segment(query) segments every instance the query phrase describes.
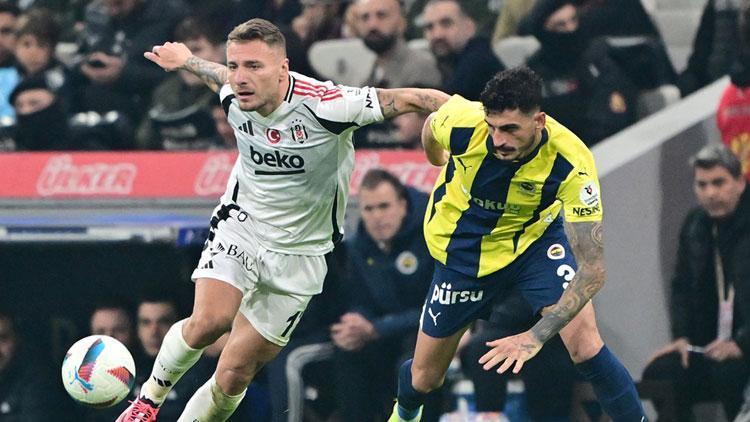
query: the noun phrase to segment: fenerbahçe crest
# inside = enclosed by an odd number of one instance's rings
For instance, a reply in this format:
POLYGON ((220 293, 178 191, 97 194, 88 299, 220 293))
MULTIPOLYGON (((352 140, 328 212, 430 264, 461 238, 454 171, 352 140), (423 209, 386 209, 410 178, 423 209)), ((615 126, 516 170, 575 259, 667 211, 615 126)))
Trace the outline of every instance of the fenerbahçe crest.
POLYGON ((418 262, 417 258, 413 252, 409 251, 403 251, 396 259, 396 267, 399 272, 405 275, 409 275, 413 274, 417 271, 418 267, 418 262))

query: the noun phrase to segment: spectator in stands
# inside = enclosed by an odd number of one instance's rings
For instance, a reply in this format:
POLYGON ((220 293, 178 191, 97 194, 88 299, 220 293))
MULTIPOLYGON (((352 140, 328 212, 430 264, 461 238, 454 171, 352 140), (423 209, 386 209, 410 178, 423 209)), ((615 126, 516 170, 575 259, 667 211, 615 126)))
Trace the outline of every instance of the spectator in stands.
POLYGON ((55 375, 49 363, 37 361, 31 353, 24 353, 18 323, 11 311, 4 309, 0 309, 0 419, 4 422, 45 422, 58 419, 60 414, 72 415, 69 403, 73 402, 65 394, 59 381, 59 372, 55 375))
MULTIPOLYGON (((216 94, 207 87, 200 78, 184 70, 180 70, 169 76, 154 90, 147 117, 143 119, 137 133, 139 147, 147 149, 182 150, 207 149, 221 147, 224 143, 216 143, 216 128, 211 113, 214 104, 218 102, 216 94)), ((225 36, 219 29, 213 28, 207 19, 197 16, 191 16, 182 21, 176 29, 174 37, 177 42, 185 43, 195 56, 213 62, 223 63, 225 55, 223 43, 225 36)))
POLYGON ((394 175, 384 170, 369 170, 363 178, 358 192, 361 221, 354 237, 345 243, 348 255, 345 286, 349 289, 348 311, 331 327, 331 337, 336 347, 334 362, 337 393, 342 414, 352 421, 371 421, 379 417, 382 421, 395 395, 393 380, 399 363, 404 356, 413 352, 421 308, 432 277, 433 261, 428 252, 422 232, 422 223, 428 195, 404 186, 394 175))
POLYGON ((3 132, 2 138, 12 140, 13 149, 21 151, 56 150, 67 150, 73 147, 67 115, 62 104, 58 99, 56 92, 48 85, 47 80, 42 74, 24 80, 15 87, 10 96, 10 101, 13 105, 16 116, 16 125, 6 128, 3 132))
MULTIPOLYGON (((460 0, 463 11, 472 18, 476 25, 476 32, 478 35, 489 39, 491 36, 500 11, 500 6, 504 3, 499 1, 489 0, 460 0)), ((408 32, 408 38, 419 38, 423 36, 421 29, 423 28, 422 15, 427 5, 432 0, 414 0, 403 2, 411 5, 406 15, 410 28, 408 32)))
MULTIPOLYGON (((136 362, 136 368, 148 368, 152 367, 163 340, 171 325, 178 321, 180 316, 177 304, 168 293, 158 292, 143 297, 138 303, 136 317, 136 326, 137 336, 141 346, 142 354, 135 354, 140 357, 136 362)), ((200 365, 196 364, 194 368, 187 372, 167 397, 159 414, 159 421, 176 421, 190 397, 199 386, 203 384, 203 379, 196 378, 197 374, 203 372, 199 369, 193 369, 200 365)), ((136 385, 141 385, 149 375, 148 371, 136 371, 136 385)), ((137 398, 137 392, 133 395, 137 398)))
MULTIPOLYGON (((509 372, 500 375, 495 371, 486 371, 477 362, 490 348, 485 343, 493 340, 522 332, 534 321, 535 317, 529 305, 520 293, 516 292, 500 303, 494 305, 489 321, 477 321, 471 332, 470 341, 460 350, 461 368, 465 375, 473 382, 477 412, 501 412, 505 409, 507 382, 513 375, 509 372)), ((571 410, 573 386, 577 374, 571 360, 559 336, 555 336, 545 346, 534 359, 527 361, 519 375, 524 382, 528 416, 535 421, 561 421, 568 420, 571 410)))
MULTIPOLYGON (((120 300, 105 300, 98 304, 94 309, 89 320, 90 328, 90 334, 105 335, 115 338, 125 345, 131 353, 136 359, 140 359, 140 350, 137 344, 133 324, 133 318, 130 309, 120 300)), ((126 409, 129 404, 126 400, 118 404, 106 409, 86 409, 83 420, 87 422, 110 422, 116 419, 122 411, 126 409)))
POLYGON ((693 49, 686 68, 681 74, 678 83, 681 93, 685 96, 705 86, 727 74, 735 61, 738 57, 740 40, 738 28, 739 6, 739 1, 708 0, 702 14, 701 21, 693 45, 693 49))
POLYGON ((90 333, 96 335, 104 335, 112 337, 118 340, 126 346, 132 353, 135 349, 135 337, 133 327, 133 319, 130 310, 120 301, 102 302, 94 308, 90 318, 90 333))
POLYGON ((342 17, 340 15, 341 0, 301 0, 302 7, 302 11, 300 15, 294 18, 291 24, 293 30, 302 41, 306 49, 316 41, 341 38, 342 17))
POLYGON ((0 2, 0 122, 7 123, 9 117, 11 122, 15 114, 13 107, 9 99, 11 93, 20 80, 20 76, 17 70, 14 53, 16 40, 16 32, 17 20, 20 13, 19 9, 13 4, 6 2, 0 2))
POLYGON ((102 113, 115 110, 125 114, 134 122, 138 123, 146 109, 152 90, 163 78, 165 73, 152 65, 143 56, 143 51, 149 51, 155 45, 162 43, 171 36, 175 27, 185 15, 187 8, 182 0, 97 0, 90 3, 86 10, 84 28, 79 46, 79 64, 77 68, 83 79, 79 94, 83 110, 92 110, 102 113))
MULTIPOLYGON (((422 87, 439 87, 442 81, 435 60, 429 52, 409 47, 404 39, 405 21, 399 0, 360 0, 356 3, 357 23, 357 31, 367 48, 376 54, 376 60, 364 85, 382 88, 398 88, 407 86, 422 87)), ((360 148, 392 148, 405 146, 398 137, 395 121, 387 121, 355 132, 355 145, 360 148)))
POLYGON ((504 68, 494 53, 487 38, 477 35, 476 24, 474 20, 467 12, 461 2, 454 0, 430 0, 425 7, 424 14, 424 36, 428 41, 432 52, 436 57, 442 78, 441 89, 450 94, 458 94, 470 100, 477 100, 486 82, 496 73, 504 68))
POLYGON ((407 46, 404 38, 405 22, 399 0, 358 0, 356 11, 359 17, 358 28, 359 34, 367 48, 376 54, 376 60, 365 85, 383 88, 398 88, 408 86, 415 86, 436 87, 440 85, 440 74, 437 69, 435 60, 429 52, 411 48, 407 46))
POLYGON ((651 36, 660 37, 657 29, 640 0, 584 0, 579 3, 581 27, 593 37, 602 36, 651 36))
POLYGON ((494 28, 492 39, 493 44, 505 38, 513 36, 519 35, 519 25, 528 14, 534 5, 536 0, 505 0, 502 7, 494 28))
POLYGON ((740 48, 739 57, 730 71, 731 82, 724 91, 717 112, 717 125, 721 134, 722 141, 738 156, 742 165, 742 169, 746 179, 750 180, 750 2, 743 1, 740 17, 740 48))
MULTIPOLYGON (((728 419, 733 419, 742 405, 742 391, 748 379, 750 348, 747 310, 750 306, 750 198, 738 158, 722 144, 712 144, 701 149, 691 160, 694 174, 694 191, 700 206, 690 212, 683 223, 679 240, 677 262, 671 290, 671 317, 673 341, 655 353, 643 373, 643 380, 663 380, 671 382, 676 396, 676 421, 693 421, 692 404, 709 399, 720 399, 728 419)), ((663 403, 655 402, 657 409, 663 411, 663 403)))
POLYGON ((579 25, 577 9, 573 0, 537 0, 528 17, 533 32, 541 44, 540 50, 529 58, 527 65, 544 79, 542 107, 557 120, 579 135, 586 144, 590 146, 626 127, 635 120, 637 89, 611 56, 608 44, 601 40, 592 41, 579 25))
POLYGON ((60 33, 60 29, 52 13, 45 9, 32 9, 19 17, 16 35, 15 55, 20 73, 25 78, 41 75, 46 79, 47 84, 56 94, 58 99, 69 112, 74 102, 71 76, 69 70, 60 62, 54 56, 60 33))

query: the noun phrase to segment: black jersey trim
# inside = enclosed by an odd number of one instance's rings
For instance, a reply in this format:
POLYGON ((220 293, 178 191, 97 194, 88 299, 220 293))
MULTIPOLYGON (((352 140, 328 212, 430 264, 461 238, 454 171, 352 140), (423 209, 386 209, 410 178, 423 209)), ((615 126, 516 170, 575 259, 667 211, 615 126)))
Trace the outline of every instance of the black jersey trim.
POLYGON ((296 83, 296 80, 290 73, 289 78, 289 82, 288 89, 285 95, 285 101, 291 103, 291 102, 293 95, 294 87, 296 83))
POLYGON ((325 119, 318 116, 316 114, 310 107, 305 104, 303 104, 310 112, 315 119, 327 130, 335 135, 339 135, 348 129, 354 127, 359 127, 358 123, 352 122, 336 122, 325 119))
POLYGON ((231 101, 235 98, 235 94, 231 94, 227 96, 220 102, 227 117, 229 114, 229 108, 231 104, 231 101))
POLYGON ((343 234, 339 230, 337 219, 337 214, 338 184, 334 193, 332 209, 332 242, 336 245, 340 243, 343 238, 343 234))

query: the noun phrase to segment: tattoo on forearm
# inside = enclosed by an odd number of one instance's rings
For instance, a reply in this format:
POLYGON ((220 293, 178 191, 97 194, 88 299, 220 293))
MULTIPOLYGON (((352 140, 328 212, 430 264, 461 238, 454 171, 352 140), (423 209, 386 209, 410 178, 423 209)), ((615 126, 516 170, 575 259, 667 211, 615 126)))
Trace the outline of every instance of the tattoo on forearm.
POLYGON ((426 89, 418 89, 405 88, 389 90, 383 89, 378 89, 378 96, 381 106, 381 111, 386 118, 409 112, 419 112, 428 113, 436 110, 451 97, 446 94, 438 90, 426 89))
POLYGON ((577 273, 557 303, 532 327, 531 331, 538 340, 545 342, 557 333, 574 318, 591 298, 600 290, 604 283, 606 273, 604 264, 603 247, 603 232, 601 222, 566 224, 566 230, 574 255, 579 266, 577 273))
POLYGON ((395 116, 401 113, 400 112, 396 104, 396 101, 393 95, 385 95, 384 97, 385 103, 381 103, 382 105, 382 112, 384 116, 389 117, 395 116))
POLYGON ((216 63, 201 59, 192 55, 185 63, 184 68, 197 76, 214 91, 218 91, 227 81, 227 70, 226 66, 216 63))

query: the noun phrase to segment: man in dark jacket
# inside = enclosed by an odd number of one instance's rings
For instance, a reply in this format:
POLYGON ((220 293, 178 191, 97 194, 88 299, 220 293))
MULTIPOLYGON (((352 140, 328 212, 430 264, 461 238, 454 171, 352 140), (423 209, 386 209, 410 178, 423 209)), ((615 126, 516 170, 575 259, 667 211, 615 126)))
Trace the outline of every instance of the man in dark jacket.
POLYGON ((609 46, 602 40, 592 41, 588 32, 579 25, 578 11, 573 0, 539 0, 532 9, 528 17, 533 35, 539 40, 541 47, 528 61, 527 65, 544 79, 542 108, 575 133, 589 146, 619 131, 635 121, 635 106, 637 89, 611 55, 609 46))
POLYGON ((643 374, 643 380, 668 380, 673 382, 679 421, 692 421, 693 417, 691 408, 694 403, 708 399, 720 399, 729 420, 734 419, 742 403, 742 390, 750 374, 747 358, 750 354, 750 334, 747 327, 750 298, 748 290, 750 279, 750 195, 747 191, 739 160, 724 145, 711 145, 702 149, 692 160, 694 171, 694 190, 700 206, 689 213, 682 226, 675 274, 672 281, 671 316, 673 342, 656 352, 643 374))
POLYGON ((496 73, 504 69, 503 65, 495 55, 487 38, 478 35, 475 21, 466 11, 460 1, 453 0, 430 0, 424 8, 424 36, 429 43, 430 49, 437 59, 438 67, 442 77, 442 90, 450 94, 458 94, 470 100, 478 100, 485 83, 491 79, 496 73))
POLYGON ((359 206, 362 219, 355 236, 345 244, 348 255, 346 288, 349 292, 348 310, 331 329, 331 337, 336 347, 334 358, 337 393, 342 414, 349 420, 370 421, 379 417, 382 421, 395 393, 393 381, 399 363, 403 357, 413 351, 421 308, 432 277, 433 261, 428 252, 422 232, 422 222, 427 202, 427 195, 412 189, 405 188, 395 176, 383 170, 370 170, 363 178, 359 192, 359 206))
POLYGON ((59 380, 59 374, 56 378, 51 370, 51 365, 31 357, 32 353, 22 351, 21 336, 14 316, 8 311, 0 308, 0 420, 4 422, 43 422, 58 419, 61 414, 68 415, 73 414, 71 408, 72 400, 66 397, 59 380))

